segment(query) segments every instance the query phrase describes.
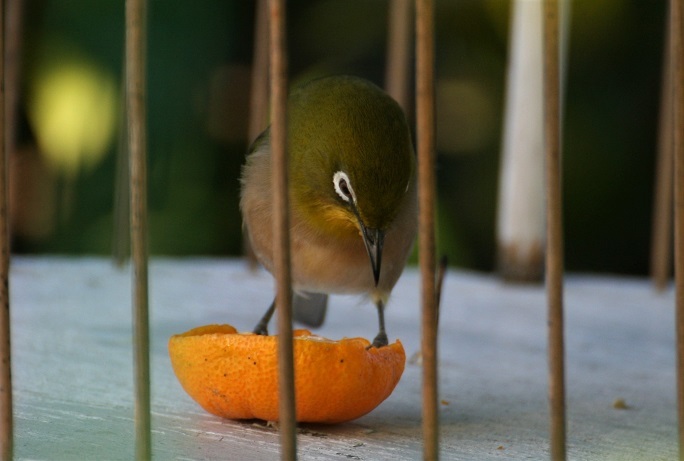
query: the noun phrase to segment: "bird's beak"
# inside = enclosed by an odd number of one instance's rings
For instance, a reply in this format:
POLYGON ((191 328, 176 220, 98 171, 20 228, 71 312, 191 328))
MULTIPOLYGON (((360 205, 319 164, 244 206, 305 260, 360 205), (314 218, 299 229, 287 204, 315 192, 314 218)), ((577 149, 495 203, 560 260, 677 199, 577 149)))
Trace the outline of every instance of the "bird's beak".
POLYGON ((381 267, 383 243, 384 241, 384 233, 382 230, 378 229, 367 228, 363 223, 359 223, 362 230, 363 238, 370 260, 375 284, 377 287, 379 280, 381 267))
POLYGON ((370 260, 375 284, 376 288, 379 282, 382 257, 382 252, 384 240, 384 231, 380 229, 374 229, 366 226, 360 216, 355 204, 352 204, 351 208, 357 219, 368 255, 370 260))

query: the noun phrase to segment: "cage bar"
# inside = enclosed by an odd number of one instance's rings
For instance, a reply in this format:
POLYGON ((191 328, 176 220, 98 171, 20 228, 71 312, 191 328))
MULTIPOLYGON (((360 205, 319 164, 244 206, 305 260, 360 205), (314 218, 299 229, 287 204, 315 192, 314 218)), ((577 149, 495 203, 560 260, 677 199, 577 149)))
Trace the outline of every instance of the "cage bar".
POLYGON ((674 163, 674 195, 675 213, 674 217, 675 233, 675 256, 674 254, 676 298, 676 335, 678 422, 679 460, 684 460, 684 7, 681 0, 670 0, 670 4, 671 65, 672 99, 673 108, 672 135, 674 163))
POLYGON ((547 316, 548 328, 549 396, 550 418, 550 439, 551 457, 554 461, 566 459, 565 375, 564 354, 563 301, 563 243, 561 179, 560 114, 559 15, 558 0, 545 0, 543 17, 544 43, 544 137, 546 181, 547 247, 546 258, 546 284, 548 308, 547 316))
POLYGON ((130 215, 131 246, 133 265, 133 329, 135 392, 135 451, 137 460, 151 459, 150 375, 149 352, 149 317, 147 222, 146 124, 145 87, 146 6, 146 0, 126 0, 126 73, 127 119, 130 166, 130 215))
POLYGON ((287 61, 285 31, 286 23, 285 5, 283 0, 269 0, 270 40, 270 87, 272 100, 271 117, 271 145, 273 185, 274 271, 277 286, 276 301, 278 317, 279 416, 280 432, 281 460, 296 460, 296 413, 294 383, 293 336, 292 329, 292 297, 290 255, 289 214, 287 134, 286 106, 287 98, 287 61))
POLYGON ((670 21, 668 16, 664 41, 664 52, 662 76, 659 122, 658 147, 655 176, 653 207, 650 263, 650 274, 654 287, 660 291, 665 289, 670 278, 672 264, 673 190, 673 139, 672 132, 673 128, 672 73, 671 63, 672 57, 672 38, 670 21))
POLYGON ((411 23, 412 5, 410 0, 391 0, 389 5, 388 18, 387 53, 385 75, 385 88, 388 94, 393 97, 408 115, 409 109, 409 72, 411 53, 411 34, 412 30, 411 23))
POLYGON ((0 107, 4 109, 0 111, 0 147, 2 151, 2 159, 0 163, 0 301, 0 433, 0 455, 3 460, 10 460, 13 456, 13 402, 11 364, 9 277, 10 254, 8 212, 8 152, 6 140, 5 119, 5 105, 6 101, 5 86, 5 44, 4 35, 5 7, 0 9, 0 50, 4 50, 0 62, 0 107))
POLYGON ((437 300, 435 272, 436 268, 435 245, 435 125, 434 112, 435 102, 434 79, 434 2, 430 0, 416 0, 416 104, 419 208, 419 261, 421 274, 422 334, 421 347, 423 362, 423 380, 422 403, 423 422, 424 460, 436 460, 439 456, 438 378, 437 369, 437 300))

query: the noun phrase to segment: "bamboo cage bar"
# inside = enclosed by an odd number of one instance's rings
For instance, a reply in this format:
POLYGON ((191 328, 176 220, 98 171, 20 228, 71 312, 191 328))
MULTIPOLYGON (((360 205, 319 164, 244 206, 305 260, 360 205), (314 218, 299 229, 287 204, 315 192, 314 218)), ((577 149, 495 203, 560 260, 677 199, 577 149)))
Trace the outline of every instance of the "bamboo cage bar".
POLYGON ((437 311, 435 237, 435 124, 434 114, 435 102, 434 77, 434 2, 430 0, 416 0, 416 103, 419 215, 419 260, 421 276, 422 332, 421 347, 423 362, 423 377, 422 406, 423 420, 424 460, 436 460, 439 456, 438 376, 437 369, 437 311))
POLYGON ((150 374, 149 339, 148 249, 147 244, 147 200, 145 68, 146 24, 146 0, 126 0, 126 73, 127 119, 130 165, 130 196, 131 202, 130 213, 131 247, 133 263, 133 332, 135 383, 135 444, 136 460, 147 460, 151 458, 150 374))
POLYGON ((0 11, 0 50, 3 50, 3 55, 0 61, 0 107, 4 108, 0 112, 0 145, 2 149, 2 159, 0 163, 0 301, 0 429, 0 455, 3 460, 11 460, 13 456, 13 401, 11 363, 9 277, 10 255, 8 211, 8 152, 6 140, 7 133, 5 129, 5 106, 6 102, 5 85, 6 68, 5 63, 5 29, 4 25, 6 8, 2 7, 0 11))
POLYGON ((22 90, 21 78, 22 70, 22 57, 23 42, 22 38, 23 30, 23 20, 25 4, 25 0, 5 0, 5 46, 4 50, 5 74, 5 144, 9 158, 17 151, 17 137, 19 122, 19 101, 22 90))
POLYGON ((673 139, 672 132, 673 128, 672 75, 672 39, 670 19, 668 15, 665 37, 659 121, 658 146, 654 190, 651 244, 650 274, 654 287, 660 291, 665 289, 670 278, 672 264, 673 190, 673 139))
POLYGON ((674 182, 674 204, 675 248, 674 263, 675 267, 676 307, 676 327, 678 424, 679 456, 680 460, 684 460, 684 6, 681 0, 670 0, 671 67, 672 96, 673 112, 673 130, 674 182))
POLYGON ((543 20, 544 40, 544 135, 546 182, 547 243, 546 262, 546 284, 548 308, 547 318, 548 328, 549 396, 550 418, 550 437, 551 459, 555 461, 566 459, 565 375, 564 352, 563 275, 563 243, 561 179, 560 114, 559 15, 558 0, 545 0, 543 20))
POLYGON ((277 286, 276 301, 278 316, 279 417, 281 460, 295 460, 297 455, 296 432, 296 414, 294 380, 293 338, 292 327, 292 297, 290 255, 289 214, 287 134, 286 106, 287 98, 287 61, 285 31, 286 25, 285 5, 283 0, 269 0, 270 40, 270 87, 272 100, 271 111, 271 145, 273 185, 274 271, 277 286))
POLYGON ((409 109, 409 81, 411 57, 411 21, 412 5, 410 0, 391 0, 389 6, 388 17, 387 54, 385 74, 385 88, 388 94, 393 97, 408 115, 409 109))

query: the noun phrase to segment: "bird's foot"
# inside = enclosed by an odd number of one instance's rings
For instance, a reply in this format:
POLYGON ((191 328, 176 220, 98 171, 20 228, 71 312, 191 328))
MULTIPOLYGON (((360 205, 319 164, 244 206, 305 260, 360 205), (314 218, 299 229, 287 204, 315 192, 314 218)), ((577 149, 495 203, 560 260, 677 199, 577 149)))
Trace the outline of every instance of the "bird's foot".
POLYGON ((378 333, 378 335, 374 338, 373 343, 369 346, 366 348, 369 349, 372 347, 378 348, 383 347, 388 345, 388 339, 387 334, 383 331, 378 333))
POLYGON ((259 335, 268 336, 268 332, 267 325, 262 322, 258 322, 260 323, 253 329, 253 333, 257 335, 259 335))
POLYGON ((266 312, 260 320, 253 330, 253 334, 268 336, 268 324, 275 311, 275 298, 274 300, 266 312))

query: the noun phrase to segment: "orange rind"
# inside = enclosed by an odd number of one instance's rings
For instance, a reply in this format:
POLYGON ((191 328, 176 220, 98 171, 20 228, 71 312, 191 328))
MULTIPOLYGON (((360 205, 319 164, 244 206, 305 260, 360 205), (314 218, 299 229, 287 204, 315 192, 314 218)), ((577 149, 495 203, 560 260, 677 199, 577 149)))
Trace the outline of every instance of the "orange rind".
MULTIPOLYGON (((207 325, 170 337, 169 352, 173 369, 184 390, 203 408, 212 414, 231 419, 260 419, 268 421, 279 421, 278 394, 277 337, 240 333, 230 325, 207 325)), ((362 338, 346 338, 336 341, 317 336, 306 330, 294 330, 293 344, 295 376, 296 418, 298 422, 337 423, 353 420, 373 410, 391 394, 402 375, 405 364, 405 352, 400 341, 381 348, 370 347, 369 341, 362 338)))

